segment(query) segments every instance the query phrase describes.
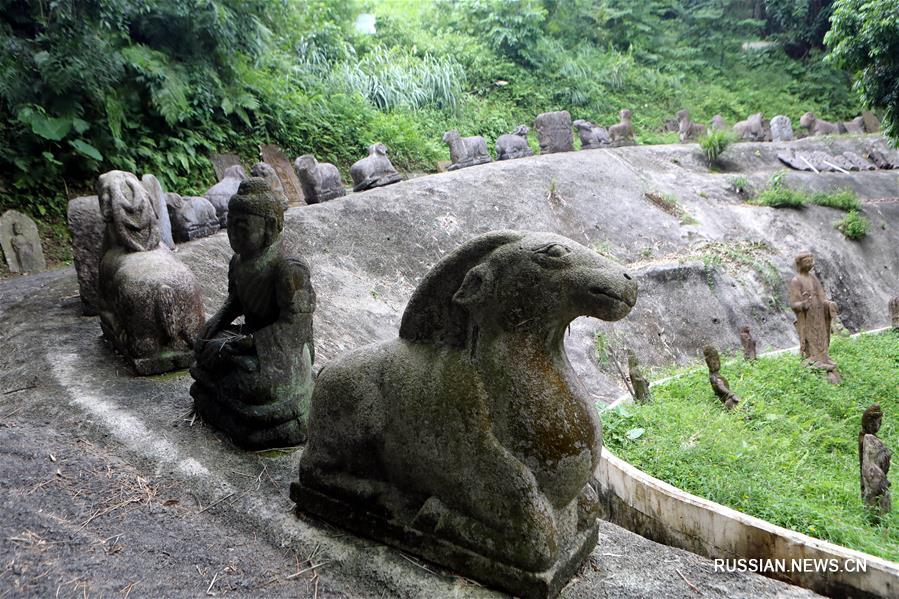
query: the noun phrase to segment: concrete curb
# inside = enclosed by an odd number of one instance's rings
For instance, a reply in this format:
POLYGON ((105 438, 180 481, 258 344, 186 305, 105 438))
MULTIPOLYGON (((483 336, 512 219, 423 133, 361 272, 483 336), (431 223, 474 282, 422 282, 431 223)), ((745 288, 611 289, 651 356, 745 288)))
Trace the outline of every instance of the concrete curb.
MULTIPOLYGON (((746 561, 729 563, 728 567, 746 568, 833 597, 899 597, 899 564, 780 527, 763 520, 688 493, 649 475, 611 453, 604 446, 596 475, 607 520, 657 542, 677 547, 714 559, 719 558, 746 561), (793 562, 812 559, 819 562, 793 562)), ((611 409, 631 399, 626 393, 605 409, 611 409)), ((797 347, 763 354, 767 356, 797 352, 797 347)), ((885 327, 857 334, 872 334, 890 329, 885 327)), ((668 377, 653 384, 659 384, 677 377, 668 377)))

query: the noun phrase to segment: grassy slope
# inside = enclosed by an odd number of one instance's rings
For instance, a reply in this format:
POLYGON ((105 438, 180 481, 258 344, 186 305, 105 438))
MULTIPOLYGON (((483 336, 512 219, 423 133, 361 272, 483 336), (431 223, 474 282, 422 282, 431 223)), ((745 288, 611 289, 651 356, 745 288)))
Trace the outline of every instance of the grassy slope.
POLYGON ((823 377, 804 368, 795 354, 763 359, 751 364, 740 359, 727 362, 722 371, 743 401, 733 413, 726 413, 711 391, 704 366, 689 368, 683 377, 654 388, 653 404, 604 413, 604 442, 615 453, 646 472, 687 491, 790 529, 899 562, 899 516, 896 509, 878 525, 872 523, 860 500, 857 439, 862 411, 872 403, 880 403, 886 416, 879 436, 894 452, 899 450, 899 333, 889 332, 855 339, 833 338, 830 353, 839 365, 844 381, 840 386, 829 385, 823 377), (627 438, 627 432, 638 427, 646 431, 634 441, 627 438))

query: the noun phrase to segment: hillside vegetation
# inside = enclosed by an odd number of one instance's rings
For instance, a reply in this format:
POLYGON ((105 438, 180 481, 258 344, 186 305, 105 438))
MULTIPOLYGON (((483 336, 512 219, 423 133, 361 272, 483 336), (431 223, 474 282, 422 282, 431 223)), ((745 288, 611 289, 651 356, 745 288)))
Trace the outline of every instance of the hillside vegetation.
POLYGON ((700 123, 719 113, 732 123, 757 110, 797 118, 808 109, 827 119, 848 119, 862 109, 851 88, 851 77, 823 60, 822 39, 828 28, 831 2, 800 0, 519 0, 356 1, 352 0, 113 0, 20 2, 0 0, 0 134, 0 209, 17 206, 49 222, 62 220, 67 197, 90 189, 98 174, 113 168, 158 175, 168 190, 200 194, 215 180, 208 156, 212 152, 235 152, 255 163, 260 143, 278 143, 291 157, 309 152, 346 170, 373 141, 383 141, 400 170, 430 172, 449 154, 440 136, 453 127, 465 135, 484 135, 492 149, 494 138, 544 111, 568 109, 574 117, 610 125, 621 107, 633 108, 638 142, 675 142, 676 134, 661 134, 661 123, 685 106, 700 123), (354 25, 362 13, 374 15, 374 34, 354 25), (746 51, 741 45, 754 39, 775 43, 746 51))

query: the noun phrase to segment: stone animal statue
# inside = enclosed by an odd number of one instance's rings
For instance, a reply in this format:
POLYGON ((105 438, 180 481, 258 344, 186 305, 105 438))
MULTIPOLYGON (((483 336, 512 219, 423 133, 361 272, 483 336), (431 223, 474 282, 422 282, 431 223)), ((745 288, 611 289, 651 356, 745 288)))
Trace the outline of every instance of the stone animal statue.
POLYGON ((733 131, 737 134, 739 139, 747 141, 765 141, 766 137, 766 132, 764 122, 763 113, 759 112, 751 115, 745 121, 740 121, 733 126, 733 131))
POLYGON ((313 320, 316 298, 311 282, 309 266, 303 258, 290 254, 281 241, 284 220, 282 205, 264 178, 250 178, 241 183, 239 191, 230 199, 228 237, 234 253, 228 271, 228 295, 223 305, 204 327, 195 347, 196 360, 190 371, 195 380, 190 390, 196 411, 206 422, 227 433, 237 445, 249 449, 295 446, 305 440, 308 405, 313 386, 312 367, 314 358, 313 320), (234 323, 242 316, 243 323, 234 323))
POLYGON ((172 226, 172 234, 175 242, 182 243, 211 235, 221 230, 219 216, 214 206, 204 197, 181 196, 169 191, 166 195, 167 208, 172 226))
POLYGON ((541 154, 574 151, 571 127, 572 126, 571 117, 569 111, 558 111, 554 112, 542 113, 534 119, 534 128, 537 134, 541 154))
POLYGON ((706 130, 705 126, 697 123, 693 123, 690 119, 689 112, 685 109, 677 112, 676 115, 678 123, 678 129, 679 139, 681 143, 685 143, 689 141, 693 141, 705 134, 706 130))
POLYGON ((610 321, 626 317, 637 300, 637 285, 630 275, 613 263, 573 241, 555 234, 502 231, 478 235, 442 259, 422 280, 405 309, 398 339, 368 346, 332 361, 320 372, 311 401, 308 444, 299 465, 299 480, 290 491, 299 509, 377 539, 523 597, 555 596, 596 544, 597 499, 590 482, 600 456, 601 434, 592 398, 581 385, 564 352, 563 341, 568 324, 582 314, 610 321))
POLYGON ((231 198, 237 193, 240 183, 247 178, 246 173, 241 165, 233 165, 226 168, 220 181, 207 190, 204 196, 213 206, 216 212, 220 228, 227 228, 228 208, 228 204, 231 198))
POLYGON ((99 267, 98 311, 104 336, 118 352, 129 358, 138 374, 147 375, 187 367, 193 359, 193 345, 204 319, 202 296, 197 278, 170 250, 160 243, 157 215, 149 194, 133 174, 120 171, 111 171, 99 177, 97 187, 100 210, 106 226, 103 255, 99 267))
POLYGON ((383 143, 376 143, 369 146, 368 151, 368 156, 356 162, 351 166, 350 173, 354 184, 353 191, 358 192, 399 182, 403 179, 393 166, 387 155, 388 149, 383 143))
POLYGON ((332 163, 319 163, 312 154, 308 154, 300 157, 295 160, 293 167, 302 187, 305 200, 307 204, 314 204, 345 196, 347 192, 343 186, 339 170, 332 163))
POLYGON ((899 294, 891 298, 888 303, 888 307, 891 323, 892 329, 899 332, 899 294))
POLYGON ((862 116, 858 116, 851 120, 839 123, 838 124, 839 133, 844 134, 851 134, 860 135, 865 133, 865 123, 862 116))
POLYGON ((250 174, 253 177, 258 177, 266 179, 272 191, 282 204, 285 211, 289 208, 289 201, 285 192, 283 184, 274 167, 267 162, 261 161, 255 164, 251 167, 250 174))
POLYGON ((719 114, 712 117, 710 124, 710 128, 713 130, 727 130, 728 128, 727 123, 723 116, 719 114))
POLYGON ((446 170, 455 170, 480 164, 491 162, 486 143, 482 136, 461 137, 458 131, 452 130, 446 132, 443 136, 443 140, 449 147, 452 164, 446 170))
POLYGON ((744 354, 744 360, 753 361, 757 359, 757 343, 752 334, 749 326, 742 326, 740 329, 740 339, 744 354))
POLYGON ((533 155, 528 143, 527 136, 530 129, 525 125, 520 125, 510 134, 504 134, 497 138, 495 145, 496 156, 497 161, 527 157, 533 155))
POLYGON ((813 112, 806 112, 800 119, 799 124, 801 128, 807 129, 810 136, 831 135, 840 134, 838 125, 817 118, 813 112))
POLYGON ((156 211, 159 217, 158 223, 162 242, 171 250, 176 251, 176 248, 173 236, 171 223, 167 207, 167 195, 161 183, 155 175, 145 173, 141 179, 141 183, 149 193, 153 202, 156 207, 156 211))
POLYGON ((612 126, 608 129, 611 140, 614 144, 622 145, 633 141, 632 111, 628 109, 622 109, 619 114, 620 118, 620 122, 612 126))
POLYGON ((572 122, 577 131, 581 144, 581 149, 594 149, 610 145, 611 141, 608 131, 604 128, 585 120, 579 119, 572 122))

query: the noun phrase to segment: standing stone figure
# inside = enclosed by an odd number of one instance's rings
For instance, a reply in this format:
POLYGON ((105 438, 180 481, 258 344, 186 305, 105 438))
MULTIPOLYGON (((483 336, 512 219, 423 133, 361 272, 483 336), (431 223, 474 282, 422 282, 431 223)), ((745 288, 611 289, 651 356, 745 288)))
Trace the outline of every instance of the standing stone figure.
POLYGON ((726 409, 731 410, 739 403, 740 398, 730 390, 728 381, 720 372, 721 367, 719 351, 713 346, 707 345, 703 350, 706 363, 709 370, 709 382, 715 394, 725 407, 726 409))
POLYGON ((742 326, 740 329, 740 339, 744 354, 744 359, 748 361, 753 361, 757 359, 757 344, 751 333, 749 326, 742 326))
POLYGON ((224 172, 223 177, 204 194, 204 197, 212 204, 215 209, 220 228, 227 228, 228 204, 231 198, 236 194, 240 184, 247 176, 242 166, 238 164, 227 167, 224 172))
POLYGON ((622 109, 619 114, 620 118, 620 122, 612 126, 608 129, 612 144, 616 146, 632 144, 634 141, 634 135, 632 121, 632 113, 630 109, 622 109))
POLYGON ((628 367, 629 371, 628 375, 630 379, 633 390, 636 403, 648 403, 650 399, 650 384, 640 370, 636 355, 630 348, 627 353, 628 355, 628 367))
POLYGON ((548 233, 497 231, 475 237, 439 261, 417 287, 404 312, 398 338, 362 348, 331 361, 318 377, 311 402, 308 445, 299 463, 299 480, 290 489, 299 509, 360 534, 374 538, 521 597, 554 597, 597 545, 598 499, 591 481, 601 453, 601 433, 593 401, 570 366, 560 342, 569 323, 580 314, 615 321, 628 315, 637 299, 637 286, 631 275, 598 254, 566 238, 548 233))
POLYGON ((388 149, 383 143, 376 143, 369 146, 368 151, 368 156, 356 162, 351 166, 350 173, 354 184, 353 191, 357 192, 396 183, 402 180, 402 176, 396 170, 387 156, 388 149))
POLYGON ((34 273, 46 270, 46 265, 37 228, 33 220, 23 213, 13 210, 8 210, 0 218, 0 245, 6 258, 8 269, 13 273, 34 273))
POLYGON ((541 154, 573 151, 572 123, 570 114, 566 111, 543 113, 537 116, 534 122, 534 126, 538 138, 541 154))
POLYGON ((892 328, 896 331, 899 331, 899 294, 891 298, 888 305, 892 328))
POLYGON ((771 140, 775 142, 784 141, 793 141, 794 137, 792 127, 791 120, 787 117, 783 115, 777 115, 771 119, 770 125, 771 135, 771 140))
POLYGON ((315 204, 341 197, 346 195, 346 191, 343 186, 339 171, 332 163, 319 163, 312 154, 307 154, 296 159, 293 166, 296 175, 300 182, 306 204, 315 204))
POLYGON ((239 192, 229 202, 228 237, 235 254, 229 263, 228 295, 222 307, 204 326, 195 346, 196 362, 190 371, 196 382, 190 387, 196 411, 205 421, 228 434, 236 444, 247 449, 258 449, 293 446, 305 441, 308 405, 313 386, 312 367, 314 359, 313 320, 316 298, 311 282, 309 265, 302 258, 289 255, 282 244, 283 206, 264 178, 250 178, 240 183, 239 192), (238 317, 243 317, 243 324, 233 324, 238 317))
POLYGON ((681 143, 685 143, 689 141, 694 141, 703 135, 706 131, 705 126, 697 123, 693 123, 690 119, 689 112, 685 109, 677 112, 676 115, 678 123, 678 127, 679 139, 681 143))
POLYGON ((796 316, 795 325, 800 339, 800 354, 808 366, 826 371, 830 382, 836 384, 841 380, 837 367, 829 355, 832 311, 837 311, 836 304, 828 299, 820 281, 811 271, 814 264, 814 258, 811 252, 805 251, 798 254, 795 259, 797 274, 789 283, 788 294, 790 305, 796 316))
POLYGON ((471 166, 487 163, 491 161, 484 138, 480 136, 462 137, 457 130, 446 131, 442 139, 449 147, 452 164, 446 170, 455 170, 471 166))
POLYGON ((119 353, 130 359, 136 372, 141 375, 155 374, 188 366, 193 359, 192 348, 204 318, 202 296, 197 278, 161 241, 156 210, 149 194, 133 174, 121 171, 111 171, 99 177, 97 187, 100 211, 106 225, 103 256, 99 266, 99 313, 103 335, 119 353))
POLYGON ((504 134, 497 138, 495 145, 496 156, 497 161, 527 157, 533 155, 528 143, 527 136, 530 129, 525 125, 520 125, 510 134, 504 134))
POLYGON ((605 128, 598 126, 589 121, 579 119, 574 121, 573 125, 577 131, 581 144, 581 149, 595 149, 610 145, 611 141, 608 132, 605 128))
POLYGON ((861 429, 858 438, 861 492, 865 505, 883 514, 891 512, 891 494, 889 490, 890 483, 887 477, 889 471, 891 459, 891 452, 876 435, 880 428, 883 414, 879 404, 873 404, 864 411, 862 418, 861 429))
POLYGON ((806 128, 811 136, 830 135, 834 135, 839 133, 839 129, 838 125, 817 118, 813 112, 806 112, 800 119, 799 124, 801 128, 806 128))
POLYGON ((100 210, 98 196, 73 197, 67 204, 67 222, 72 238, 73 259, 77 275, 82 312, 86 316, 94 316, 98 314, 99 298, 99 265, 103 255, 103 246, 104 232, 106 227, 100 210))

